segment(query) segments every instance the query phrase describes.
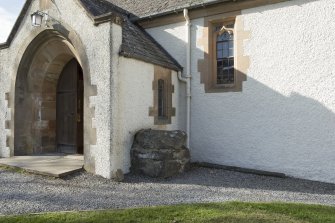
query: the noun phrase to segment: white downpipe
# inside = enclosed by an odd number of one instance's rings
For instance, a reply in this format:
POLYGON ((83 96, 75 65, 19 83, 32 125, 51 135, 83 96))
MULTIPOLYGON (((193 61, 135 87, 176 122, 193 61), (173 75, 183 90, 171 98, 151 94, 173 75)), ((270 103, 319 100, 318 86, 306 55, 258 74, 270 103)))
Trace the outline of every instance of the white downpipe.
POLYGON ((178 77, 179 81, 186 83, 187 83, 187 78, 185 78, 182 76, 182 72, 180 70, 178 73, 178 77))
POLYGON ((191 125, 191 76, 192 78, 191 71, 191 24, 190 19, 188 13, 188 9, 184 9, 184 17, 186 21, 185 25, 187 30, 186 35, 186 45, 187 43, 186 52, 186 74, 185 78, 181 78, 181 73, 178 74, 179 79, 185 82, 186 82, 186 88, 187 110, 186 114, 187 122, 186 131, 188 136, 187 139, 187 147, 190 148, 191 125))

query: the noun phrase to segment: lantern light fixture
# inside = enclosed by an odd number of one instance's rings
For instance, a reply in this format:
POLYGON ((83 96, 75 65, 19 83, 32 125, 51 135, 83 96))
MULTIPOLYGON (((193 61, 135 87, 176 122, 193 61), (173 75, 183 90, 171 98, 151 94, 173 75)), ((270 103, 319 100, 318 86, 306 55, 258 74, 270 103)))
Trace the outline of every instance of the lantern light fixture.
POLYGON ((46 14, 46 13, 39 11, 37 11, 32 14, 31 15, 31 20, 32 26, 36 27, 40 27, 42 25, 43 19, 46 14))
POLYGON ((44 20, 46 27, 48 27, 48 22, 51 21, 55 22, 60 24, 61 23, 52 17, 46 12, 40 11, 39 10, 31 14, 31 22, 32 26, 36 27, 40 27, 42 24, 44 20))

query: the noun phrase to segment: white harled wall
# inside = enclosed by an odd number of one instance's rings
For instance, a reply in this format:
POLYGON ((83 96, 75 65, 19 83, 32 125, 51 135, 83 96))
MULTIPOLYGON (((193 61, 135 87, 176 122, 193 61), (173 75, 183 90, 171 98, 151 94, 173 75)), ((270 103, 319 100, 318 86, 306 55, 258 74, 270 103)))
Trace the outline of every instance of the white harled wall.
MULTIPOLYGON (((191 153, 193 161, 198 161, 285 173, 291 176, 308 179, 335 183, 335 37, 335 10, 333 0, 295 0, 278 4, 250 9, 242 11, 245 29, 251 31, 251 39, 244 44, 245 54, 250 57, 250 66, 247 76, 247 81, 243 83, 243 91, 235 93, 205 93, 203 84, 200 84, 200 74, 197 69, 198 61, 204 58, 202 44, 196 41, 203 36, 204 19, 192 20, 192 104, 191 153)), ((185 31, 184 22, 160 27, 152 28, 147 30, 161 45, 185 67, 185 53, 181 46, 185 43, 185 31)))
POLYGON ((118 107, 120 116, 119 117, 120 122, 118 129, 118 146, 123 149, 119 151, 124 159, 119 161, 124 163, 124 171, 128 172, 130 167, 130 151, 136 131, 137 132, 142 129, 173 130, 178 130, 184 128, 179 119, 185 119, 184 115, 180 110, 178 105, 186 101, 179 95, 182 88, 175 71, 172 71, 172 83, 174 86, 175 90, 172 96, 172 104, 176 109, 176 116, 172 116, 172 123, 168 125, 154 125, 154 117, 149 116, 149 108, 154 106, 153 91, 152 87, 154 79, 154 65, 137 60, 128 58, 120 57, 119 60, 119 100, 118 107))

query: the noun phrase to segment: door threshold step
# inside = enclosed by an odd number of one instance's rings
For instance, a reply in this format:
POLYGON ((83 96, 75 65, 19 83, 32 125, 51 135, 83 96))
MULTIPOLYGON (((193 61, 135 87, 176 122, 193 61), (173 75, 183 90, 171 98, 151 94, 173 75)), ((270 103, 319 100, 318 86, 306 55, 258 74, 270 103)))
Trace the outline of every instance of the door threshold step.
POLYGON ((83 157, 78 155, 53 155, 55 156, 49 155, 40 155, 36 156, 17 156, 9 158, 0 158, 0 166, 19 168, 30 173, 42 175, 59 178, 69 175, 82 170, 84 164, 83 157))

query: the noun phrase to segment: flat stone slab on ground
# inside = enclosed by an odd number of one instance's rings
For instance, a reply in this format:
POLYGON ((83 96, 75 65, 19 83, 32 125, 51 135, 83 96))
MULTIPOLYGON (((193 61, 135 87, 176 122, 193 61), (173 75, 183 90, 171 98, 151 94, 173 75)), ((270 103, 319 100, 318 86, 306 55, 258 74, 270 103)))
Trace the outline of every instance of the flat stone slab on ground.
POLYGON ((20 168, 28 172, 50 176, 55 177, 62 177, 75 172, 82 170, 84 163, 83 156, 79 155, 67 155, 57 154, 55 155, 23 156, 19 156, 8 158, 4 158, 0 159, 0 165, 12 167, 20 168))

